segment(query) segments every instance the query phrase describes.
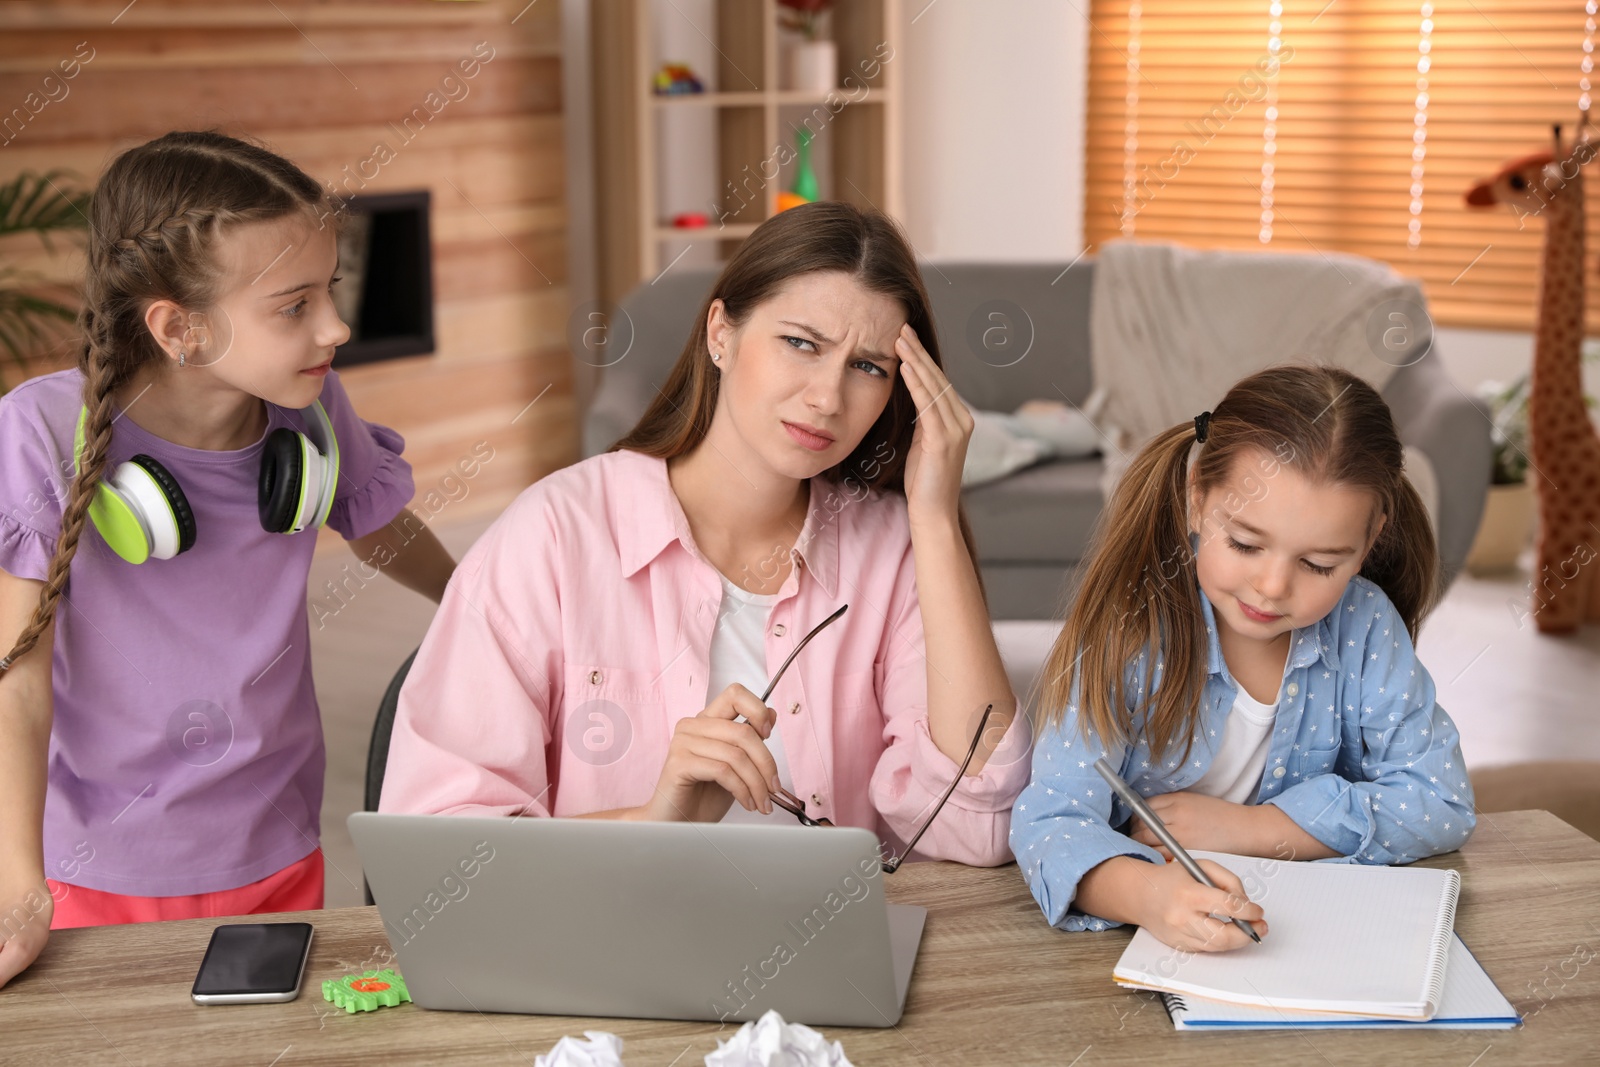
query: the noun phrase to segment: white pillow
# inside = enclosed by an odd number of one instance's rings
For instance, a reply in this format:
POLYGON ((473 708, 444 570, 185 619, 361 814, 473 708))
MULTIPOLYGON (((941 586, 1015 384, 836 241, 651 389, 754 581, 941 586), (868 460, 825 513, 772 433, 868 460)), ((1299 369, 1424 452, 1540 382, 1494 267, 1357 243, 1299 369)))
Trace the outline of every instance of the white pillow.
POLYGON ((1017 470, 1049 457, 1085 457, 1095 453, 1100 445, 1098 432, 1082 412, 1056 401, 1030 401, 1012 414, 971 409, 975 424, 968 446, 962 477, 963 488, 995 481, 1017 470))

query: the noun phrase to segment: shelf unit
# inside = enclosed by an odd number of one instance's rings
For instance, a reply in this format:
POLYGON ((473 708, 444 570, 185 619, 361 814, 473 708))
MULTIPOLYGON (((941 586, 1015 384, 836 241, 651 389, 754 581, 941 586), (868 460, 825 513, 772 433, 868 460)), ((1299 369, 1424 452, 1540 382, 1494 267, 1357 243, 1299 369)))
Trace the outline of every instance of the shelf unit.
POLYGON ((679 0, 609 0, 592 6, 597 221, 601 299, 609 304, 698 249, 695 261, 725 260, 758 225, 775 214, 779 191, 792 186, 796 131, 803 127, 813 131, 812 160, 824 198, 843 200, 900 216, 901 200, 896 44, 900 0, 838 0, 826 18, 838 52, 838 87, 829 93, 779 89, 779 60, 787 34, 779 28, 777 0, 710 0, 697 9, 679 0), (710 69, 697 70, 709 91, 663 96, 652 91, 655 70, 682 57, 655 54, 662 30, 652 19, 689 20, 697 10, 709 12, 709 24, 688 27, 710 44, 710 69), (693 207, 662 203, 667 174, 686 170, 708 172, 710 179, 696 184, 693 207), (711 159, 673 159, 695 149, 662 134, 694 115, 710 130, 704 148, 711 159), (670 213, 690 209, 706 213, 711 225, 700 229, 672 227, 670 213))

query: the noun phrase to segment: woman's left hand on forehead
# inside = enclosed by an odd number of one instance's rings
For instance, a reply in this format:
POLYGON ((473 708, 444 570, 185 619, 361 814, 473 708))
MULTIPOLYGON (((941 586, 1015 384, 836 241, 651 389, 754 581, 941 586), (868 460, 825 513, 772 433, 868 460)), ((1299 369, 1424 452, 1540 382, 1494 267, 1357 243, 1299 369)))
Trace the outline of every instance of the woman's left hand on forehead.
POLYGON ((905 469, 905 488, 911 517, 954 516, 959 505, 962 471, 968 443, 975 421, 940 368, 930 356, 909 324, 903 326, 894 347, 900 362, 900 371, 917 411, 914 433, 905 469))

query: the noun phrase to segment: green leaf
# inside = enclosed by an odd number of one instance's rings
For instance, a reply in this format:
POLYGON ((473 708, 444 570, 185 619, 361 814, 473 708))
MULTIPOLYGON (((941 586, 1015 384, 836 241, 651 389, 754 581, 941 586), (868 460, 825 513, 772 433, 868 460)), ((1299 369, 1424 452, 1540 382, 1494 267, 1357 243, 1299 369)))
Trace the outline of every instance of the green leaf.
POLYGON ((21 172, 10 181, 0 185, 0 237, 26 232, 38 233, 46 243, 51 232, 88 230, 89 224, 89 208, 93 193, 82 189, 67 179, 78 177, 74 172, 56 168, 44 174, 28 171, 21 172))
MULTIPOLYGON (((82 187, 75 172, 57 168, 42 174, 26 170, 0 185, 0 238, 23 233, 36 233, 47 252, 54 254, 56 250, 50 235, 63 233, 74 234, 88 230, 92 193, 82 187)), ((37 291, 43 281, 35 272, 24 272, 12 267, 0 267, 0 352, 24 374, 35 368, 28 361, 70 334, 69 326, 76 321, 77 311, 37 291)), ((0 380, 0 394, 7 385, 0 380)))

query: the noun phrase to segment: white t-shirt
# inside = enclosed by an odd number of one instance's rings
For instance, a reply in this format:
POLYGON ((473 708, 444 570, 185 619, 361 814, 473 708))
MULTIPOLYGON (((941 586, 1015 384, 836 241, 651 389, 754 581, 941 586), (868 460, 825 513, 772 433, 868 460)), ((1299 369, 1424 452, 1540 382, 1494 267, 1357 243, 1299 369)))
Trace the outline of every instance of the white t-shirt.
POLYGON ((1234 703, 1226 720, 1223 737, 1214 760, 1199 780, 1189 787, 1191 791, 1237 803, 1254 803, 1264 771, 1277 710, 1277 704, 1263 704, 1251 698, 1243 686, 1239 686, 1234 703))
MULTIPOLYGON (((706 700, 707 704, 729 685, 738 682, 758 696, 768 683, 764 643, 770 609, 778 600, 778 595, 755 595, 719 574, 724 592, 710 646, 709 681, 706 700)), ((769 822, 799 824, 793 815, 774 804, 771 816, 747 810, 736 800, 722 820, 726 822, 769 822)), ((792 792, 792 781, 780 732, 776 725, 765 743, 775 759, 781 783, 792 792)))

